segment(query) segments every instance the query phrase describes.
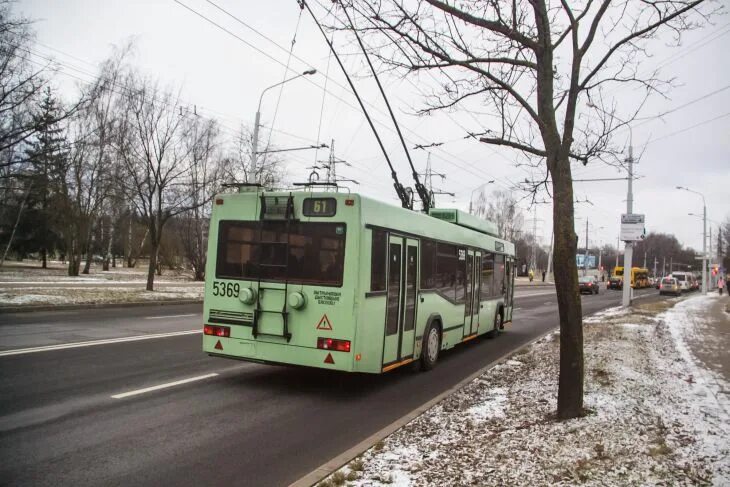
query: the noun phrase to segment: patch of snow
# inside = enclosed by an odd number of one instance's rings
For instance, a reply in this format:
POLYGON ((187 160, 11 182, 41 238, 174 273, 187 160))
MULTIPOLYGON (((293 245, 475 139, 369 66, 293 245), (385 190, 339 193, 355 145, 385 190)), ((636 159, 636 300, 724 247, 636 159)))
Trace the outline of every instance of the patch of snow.
MULTIPOLYGON (((682 337, 692 319, 702 319, 706 303, 685 301, 657 316, 658 311, 613 309, 593 316, 584 326, 585 352, 585 417, 562 421, 555 420, 559 348, 557 334, 548 335, 518 355, 519 359, 507 360, 448 397, 360 456, 364 468, 349 485, 437 485, 441 487, 469 485, 730 485, 730 439, 727 416, 705 372, 692 359, 682 337)), ((347 465, 340 472, 351 472, 347 465)))
POLYGON ((506 416, 504 411, 508 404, 507 389, 502 387, 498 387, 488 391, 487 396, 478 404, 469 408, 467 411, 474 419, 483 420, 494 418, 502 418, 506 416))

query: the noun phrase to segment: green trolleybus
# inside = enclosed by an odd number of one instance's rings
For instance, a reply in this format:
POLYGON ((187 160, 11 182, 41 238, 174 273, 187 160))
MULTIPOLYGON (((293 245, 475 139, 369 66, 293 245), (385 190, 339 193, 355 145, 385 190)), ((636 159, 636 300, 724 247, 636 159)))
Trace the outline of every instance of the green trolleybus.
POLYGON ((417 360, 425 371, 435 366, 439 352, 483 334, 496 335, 512 318, 514 279, 514 244, 498 238, 495 225, 455 209, 432 209, 428 215, 389 205, 357 194, 309 190, 270 192, 254 187, 215 197, 210 226, 205 289, 203 350, 213 356, 265 363, 298 365, 352 372, 382 373, 417 360))

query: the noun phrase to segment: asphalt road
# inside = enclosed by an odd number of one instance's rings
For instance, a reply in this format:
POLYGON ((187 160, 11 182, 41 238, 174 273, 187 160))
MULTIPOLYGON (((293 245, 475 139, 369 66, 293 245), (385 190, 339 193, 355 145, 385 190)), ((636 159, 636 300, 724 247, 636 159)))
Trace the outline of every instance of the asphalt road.
MULTIPOLYGON (((430 373, 417 373, 406 367, 381 376, 335 374, 327 371, 256 365, 206 357, 201 351, 199 333, 9 355, 9 351, 29 347, 61 345, 67 343, 200 329, 200 305, 193 305, 0 315, 0 485, 286 485, 347 449, 490 362, 557 325, 557 305, 551 289, 532 289, 518 292, 513 326, 495 340, 474 340, 442 355, 438 366, 430 373), (198 380, 120 398, 113 396, 186 379, 198 380)), ((618 304, 621 294, 604 290, 599 295, 582 297, 585 314, 618 304)), ((637 295, 657 292, 647 289, 637 295)))

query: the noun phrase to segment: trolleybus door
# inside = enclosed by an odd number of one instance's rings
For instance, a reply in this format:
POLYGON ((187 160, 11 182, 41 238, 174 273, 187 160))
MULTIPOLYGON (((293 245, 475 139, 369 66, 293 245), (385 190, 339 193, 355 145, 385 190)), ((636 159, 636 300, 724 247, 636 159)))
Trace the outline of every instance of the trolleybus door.
POLYGON ((386 310, 385 337, 383 355, 383 365, 389 364, 410 358, 413 356, 415 329, 417 285, 418 281, 419 241, 396 236, 390 236, 388 250, 388 280, 386 310))
POLYGON ((468 250, 465 264, 466 266, 465 274, 466 278, 465 287, 465 315, 464 336, 468 336, 477 332, 479 324, 480 303, 481 267, 481 252, 468 250))
POLYGON ((512 317, 514 293, 514 261, 510 258, 506 258, 505 265, 505 274, 504 278, 505 280, 506 292, 504 300, 505 306, 505 316, 503 317, 504 321, 512 321, 512 317))

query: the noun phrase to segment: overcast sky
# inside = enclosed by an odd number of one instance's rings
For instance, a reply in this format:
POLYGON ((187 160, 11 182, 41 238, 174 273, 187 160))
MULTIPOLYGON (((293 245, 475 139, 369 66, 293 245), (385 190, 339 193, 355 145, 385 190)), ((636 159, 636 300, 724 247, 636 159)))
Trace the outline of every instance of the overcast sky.
MULTIPOLYGON (((54 58, 60 65, 58 87, 68 91, 80 79, 91 80, 97 63, 109 55, 111 47, 134 38, 137 52, 133 62, 144 72, 182 90, 185 102, 197 106, 198 113, 218 118, 230 134, 242 123, 252 126, 261 90, 283 79, 289 46, 296 30, 295 56, 307 62, 292 58, 290 68, 300 73, 314 65, 320 73, 288 83, 282 94, 271 140, 280 147, 307 145, 317 140, 325 76, 329 72, 319 140, 328 144, 334 138, 336 155, 353 165, 339 168, 339 175, 360 181, 357 191, 397 204, 387 166, 345 81, 311 19, 301 13, 294 0, 245 1, 221 0, 216 2, 251 27, 245 27, 203 0, 179 0, 241 38, 235 38, 172 0, 128 0, 121 2, 90 0, 20 0, 17 10, 36 20, 37 43, 35 55, 54 58)), ((704 29, 687 34, 680 48, 669 48, 658 41, 645 64, 647 72, 660 65, 664 77, 675 79, 681 85, 670 92, 668 99, 654 97, 639 115, 646 118, 694 102, 660 119, 634 123, 633 140, 636 155, 642 156, 636 168, 634 212, 646 214, 647 230, 674 233, 683 244, 702 249, 702 222, 687 213, 703 213, 701 197, 674 189, 680 184, 705 194, 710 219, 721 222, 730 216, 730 18, 723 16, 704 29)), ((465 129, 478 133, 495 122, 492 116, 459 112, 422 117, 410 115, 422 97, 418 90, 430 80, 404 80, 388 77, 383 80, 410 146, 434 142, 447 142, 430 153, 433 169, 448 176, 443 182, 436 178, 434 185, 457 196, 439 196, 437 206, 467 208, 472 190, 488 180, 497 179, 489 188, 507 189, 529 175, 514 165, 515 155, 509 149, 497 150, 465 137, 465 129)), ((626 181, 575 184, 576 198, 593 202, 576 205, 577 229, 584 246, 585 218, 589 219, 591 241, 616 244, 620 215, 626 208, 626 181)), ((368 101, 379 108, 372 115, 381 122, 383 139, 393 154, 402 183, 411 185, 410 170, 371 80, 356 81, 368 101)), ((304 181, 315 158, 326 158, 327 152, 302 151, 287 157, 288 180, 304 181)), ((574 178, 623 177, 616 169, 596 163, 574 168, 574 178)), ((609 91, 617 100, 620 115, 629 115, 640 97, 628 87, 613 87, 609 91)), ((550 205, 537 205, 538 233, 548 245, 552 221, 550 205)), ((270 90, 262 101, 262 124, 271 127, 279 90, 270 90)), ((420 170, 426 167, 426 151, 411 151, 420 170)), ((351 69, 363 61, 358 56, 347 56, 345 62, 351 69)), ((616 137, 628 141, 627 130, 616 137)), ((262 140, 269 137, 269 130, 262 130, 262 140)))

